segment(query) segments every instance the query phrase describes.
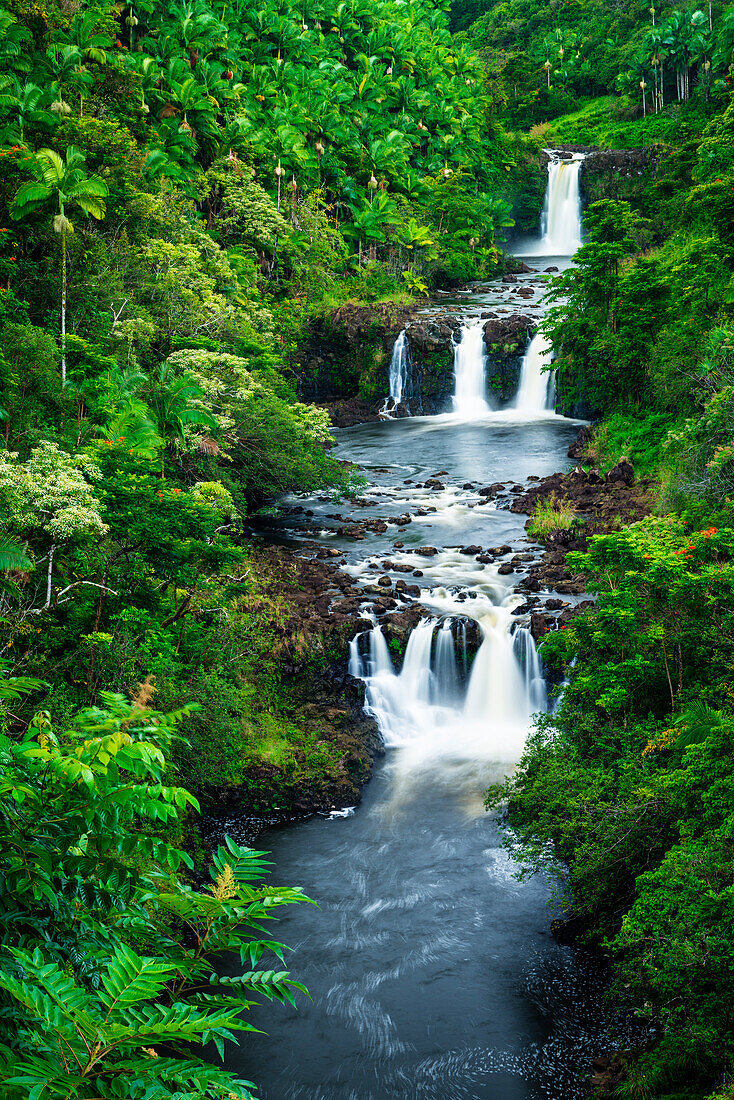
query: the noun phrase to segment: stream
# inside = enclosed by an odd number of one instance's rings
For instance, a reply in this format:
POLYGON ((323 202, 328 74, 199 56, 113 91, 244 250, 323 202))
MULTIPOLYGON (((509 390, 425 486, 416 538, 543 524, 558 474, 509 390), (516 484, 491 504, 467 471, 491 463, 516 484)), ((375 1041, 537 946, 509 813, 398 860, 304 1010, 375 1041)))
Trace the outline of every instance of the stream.
MULTIPOLYGON (((493 409, 485 391, 481 312, 500 302, 513 305, 508 285, 492 284, 458 298, 454 307, 464 327, 456 348, 453 410, 437 416, 384 420, 337 431, 337 455, 359 465, 370 481, 350 515, 387 519, 387 530, 355 541, 336 534, 333 500, 301 497, 324 544, 341 551, 342 568, 368 591, 383 577, 420 584, 420 602, 431 614, 415 628, 402 655, 391 651, 376 621, 365 611, 364 629, 352 643, 349 671, 365 680, 367 708, 377 719, 387 749, 358 807, 263 832, 257 846, 273 853, 275 881, 301 886, 320 906, 299 906, 281 921, 275 935, 293 947, 287 965, 313 998, 299 997, 297 1009, 270 1004, 249 1016, 267 1035, 249 1037, 228 1055, 228 1067, 257 1083, 262 1100, 571 1100, 584 1095, 583 1077, 604 1039, 600 976, 594 962, 552 938, 552 885, 541 876, 520 882, 495 817, 483 811, 483 792, 510 772, 521 754, 535 712, 546 707, 546 683, 525 618, 512 614, 524 600, 513 590, 522 562, 508 575, 496 560, 481 563, 463 548, 509 546, 527 561, 540 552, 525 533, 525 520, 478 492, 492 482, 522 482, 563 469, 580 424, 554 414, 552 377, 541 371, 549 345, 538 335, 527 348, 518 393, 506 409, 493 409), (467 619, 476 622, 482 641, 475 656, 465 646, 467 619), (413 522, 399 528, 389 519, 407 511, 413 522)), ((549 187, 540 241, 529 242, 526 253, 536 268, 567 266, 581 238, 577 161, 549 165, 549 187)), ((389 376, 399 399, 409 370, 402 339, 389 376)), ((537 273, 519 277, 537 285, 537 273)))

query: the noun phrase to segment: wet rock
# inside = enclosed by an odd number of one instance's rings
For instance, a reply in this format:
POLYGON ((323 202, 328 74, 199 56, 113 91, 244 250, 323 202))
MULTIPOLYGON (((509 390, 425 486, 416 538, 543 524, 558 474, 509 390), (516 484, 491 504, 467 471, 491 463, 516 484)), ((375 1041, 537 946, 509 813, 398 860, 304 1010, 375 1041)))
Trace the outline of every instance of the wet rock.
POLYGON ((380 587, 387 588, 392 588, 392 582, 390 576, 383 576, 378 579, 377 583, 380 587))
POLYGON ((530 619, 530 631, 533 638, 537 643, 549 630, 551 621, 546 615, 538 613, 532 613, 530 619))
POLYGON ((424 576, 424 574, 422 570, 414 570, 412 574, 415 577, 420 577, 424 576))
POLYGON ((510 563, 504 563, 499 566, 498 571, 498 575, 508 575, 514 573, 514 566, 510 563))
POLYGON ((510 553, 512 553, 512 547, 508 545, 503 545, 492 548, 488 551, 496 557, 500 557, 510 553))
POLYGON ((548 267, 547 267, 543 270, 547 273, 551 273, 558 272, 559 270, 558 266, 553 265, 548 267))
POLYGON ((435 479, 431 478, 425 482, 425 487, 436 491, 440 491, 445 490, 446 486, 441 482, 435 479))
POLYGON ((415 549, 413 552, 418 555, 426 557, 431 557, 435 556, 439 553, 436 547, 430 546, 423 546, 415 549))
POLYGON ((509 273, 502 276, 502 284, 513 284, 518 282, 517 276, 513 274, 509 273))
POLYGON ((475 545, 470 545, 460 549, 459 553, 466 556, 476 556, 482 552, 482 547, 475 545))
POLYGON ((488 498, 493 498, 499 492, 504 490, 504 483, 494 483, 479 490, 479 495, 488 498))
POLYGON ((462 484, 462 489, 465 490, 470 490, 473 488, 473 484, 469 482, 462 484))
POLYGON ((581 428, 576 438, 570 445, 567 452, 569 457, 578 460, 585 460, 588 456, 588 449, 595 432, 594 426, 587 425, 581 428))
POLYGON ((552 598, 545 601, 545 605, 544 605, 546 609, 551 611, 556 610, 561 610, 565 606, 564 602, 558 599, 552 598))
POLYGON ((423 610, 415 606, 411 606, 410 608, 387 615, 383 622, 383 631, 388 642, 394 638, 401 641, 407 641, 408 637, 424 616, 423 610))

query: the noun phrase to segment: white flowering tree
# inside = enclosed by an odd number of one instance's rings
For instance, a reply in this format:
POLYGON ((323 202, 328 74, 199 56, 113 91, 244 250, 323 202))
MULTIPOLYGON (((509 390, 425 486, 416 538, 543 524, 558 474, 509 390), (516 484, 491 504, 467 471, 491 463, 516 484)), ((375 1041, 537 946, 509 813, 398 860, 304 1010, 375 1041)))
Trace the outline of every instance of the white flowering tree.
POLYGON ((37 565, 46 562, 45 609, 51 605, 54 560, 58 547, 104 536, 107 530, 101 515, 102 505, 95 495, 93 485, 102 475, 89 457, 83 454, 66 454, 55 443, 43 441, 33 450, 27 461, 20 461, 17 452, 0 452, 0 511, 4 514, 6 531, 27 543, 37 565))

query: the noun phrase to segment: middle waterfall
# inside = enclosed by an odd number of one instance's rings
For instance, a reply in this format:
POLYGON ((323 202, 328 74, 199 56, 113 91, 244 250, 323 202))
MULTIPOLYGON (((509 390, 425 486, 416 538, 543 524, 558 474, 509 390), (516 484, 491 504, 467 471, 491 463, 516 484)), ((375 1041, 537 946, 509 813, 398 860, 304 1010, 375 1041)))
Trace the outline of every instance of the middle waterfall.
POLYGON ((552 347, 546 336, 539 332, 531 340, 522 362, 518 391, 513 404, 514 408, 521 412, 534 413, 553 410, 555 390, 552 372, 546 371, 552 347))
POLYGON ((455 390, 453 399, 454 413, 464 419, 479 419, 491 411, 485 396, 485 352, 483 322, 477 321, 463 326, 460 343, 455 344, 454 357, 455 390))
POLYGON ((394 343, 389 372, 389 395, 385 400, 383 407, 380 411, 381 416, 390 418, 394 417, 400 406, 409 395, 410 367, 410 349, 405 329, 403 329, 394 343))

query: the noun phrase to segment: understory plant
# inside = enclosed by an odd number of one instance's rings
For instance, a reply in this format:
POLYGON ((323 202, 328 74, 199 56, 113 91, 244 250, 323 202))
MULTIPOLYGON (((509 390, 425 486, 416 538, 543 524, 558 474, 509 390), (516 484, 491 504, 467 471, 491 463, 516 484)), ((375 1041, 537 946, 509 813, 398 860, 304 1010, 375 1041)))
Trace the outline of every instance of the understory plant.
POLYGON ((558 497, 554 491, 546 500, 541 500, 537 502, 528 525, 528 532, 535 538, 544 538, 557 531, 564 530, 570 530, 576 517, 575 509, 572 503, 565 498, 558 497))
MULTIPOLYGON (((47 712, 40 712, 19 739, 0 734, 0 1080, 5 1100, 107 1100, 164 1100, 168 1097, 250 1099, 253 1085, 202 1059, 201 1048, 207 1045, 223 1059, 225 1043, 253 1028, 241 1015, 255 1001, 270 999, 293 1003, 298 985, 283 968, 284 945, 270 936, 268 926, 283 905, 306 900, 299 889, 264 886, 259 881, 268 869, 263 853, 244 848, 227 838, 214 855, 206 886, 192 885, 193 860, 171 842, 186 813, 199 808, 192 794, 170 783, 166 754, 193 706, 166 714, 153 710, 148 684, 131 701, 115 694, 102 695, 102 705, 79 712, 70 730, 56 731, 47 712), (239 956, 242 974, 226 977, 218 960, 231 951, 239 956)), ((29 679, 0 679, 0 703, 6 706, 41 685, 29 679)))

